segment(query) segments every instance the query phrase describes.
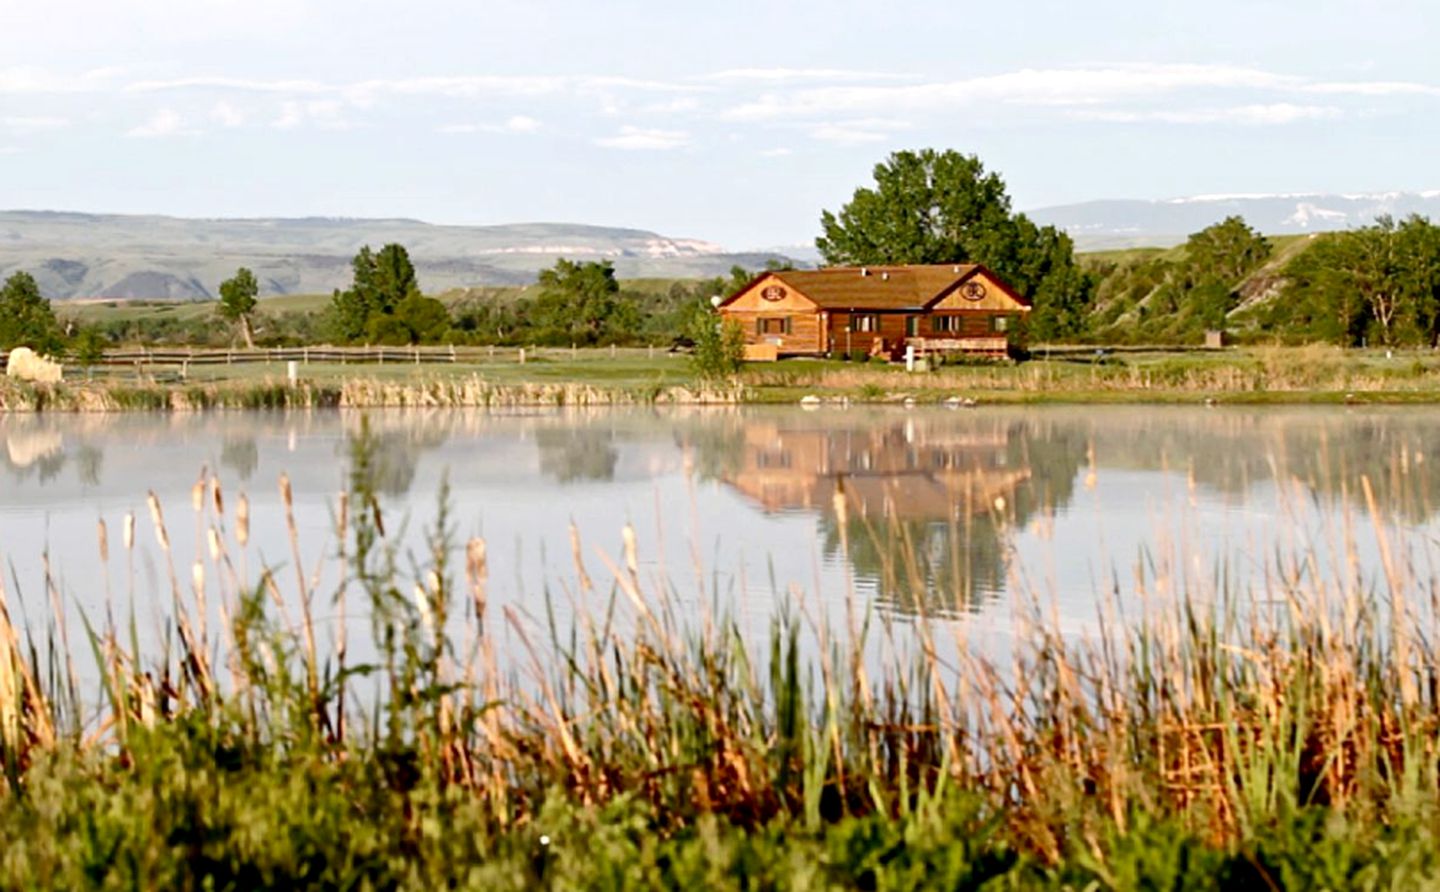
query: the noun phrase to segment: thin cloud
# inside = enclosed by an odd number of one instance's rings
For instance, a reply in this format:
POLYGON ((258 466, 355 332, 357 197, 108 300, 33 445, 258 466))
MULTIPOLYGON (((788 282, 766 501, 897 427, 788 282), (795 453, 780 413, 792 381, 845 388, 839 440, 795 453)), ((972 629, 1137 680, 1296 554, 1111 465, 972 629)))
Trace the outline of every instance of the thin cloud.
POLYGON ((602 147, 625 150, 660 151, 679 149, 688 145, 690 140, 688 132, 683 131, 641 128, 632 126, 624 126, 618 135, 595 139, 595 144, 602 147))
POLYGON ((69 120, 62 117, 46 116, 7 116, 0 118, 0 128, 18 134, 28 134, 65 128, 71 124, 69 120))
POLYGON ((1414 82, 1392 81, 1361 81, 1359 82, 1324 82, 1305 85, 1301 88, 1302 92, 1325 95, 1348 95, 1370 97, 1408 96, 1440 96, 1440 87, 1414 82))
POLYGON ((530 134, 539 131, 543 125, 538 119, 523 115, 514 115, 501 124, 481 124, 459 123, 443 125, 436 128, 436 133, 458 135, 478 133, 518 134, 530 134))
POLYGON ((793 149, 786 147, 777 147, 763 150, 758 153, 761 157, 773 158, 790 156, 794 153, 793 149))
POLYGON ((780 83, 823 80, 837 82, 850 81, 903 80, 915 79, 913 75, 900 73, 833 68, 796 68, 777 67, 773 68, 742 68, 723 70, 704 76, 704 80, 735 83, 780 83))
POLYGON ((126 136, 134 138, 161 138, 196 135, 198 131, 188 127, 183 116, 174 109, 161 108, 143 123, 127 131, 126 136))
POLYGON ((833 124, 825 124, 811 129, 808 134, 814 139, 822 141, 840 144, 858 144, 878 142, 883 141, 889 138, 889 133, 859 127, 833 124))
POLYGON ((223 128, 235 128, 243 126, 248 118, 246 114, 228 102, 222 101, 215 104, 212 108, 209 116, 212 121, 223 128))
POLYGON ((1188 89, 1278 89, 1301 86, 1301 80, 1254 68, 1207 65, 1129 65, 1082 69, 1031 69, 954 81, 901 85, 806 88, 789 93, 771 93, 728 110, 723 117, 742 122, 896 110, 935 111, 958 108, 983 102, 1051 106, 1103 104, 1123 99, 1161 95, 1188 89))
POLYGON ((1317 106, 1277 103, 1273 104, 1254 104, 1220 108, 1206 108, 1190 110, 1155 110, 1135 111, 1113 110, 1082 110, 1071 113, 1071 117, 1081 120, 1126 124, 1152 122, 1185 125, 1216 125, 1229 124, 1251 126, 1266 126, 1285 125, 1309 121, 1335 120, 1344 116, 1343 110, 1332 106, 1317 106))
POLYGON ((335 100, 317 100, 293 101, 281 102, 279 114, 271 121, 270 126, 275 129, 288 130, 307 125, 326 130, 341 130, 350 128, 350 122, 344 117, 345 107, 342 102, 335 100))
POLYGON ((182 91, 221 91, 263 93, 310 94, 332 92, 334 88, 321 82, 310 80, 276 80, 224 77, 197 76, 171 79, 135 81, 124 86, 124 92, 140 93, 182 91))

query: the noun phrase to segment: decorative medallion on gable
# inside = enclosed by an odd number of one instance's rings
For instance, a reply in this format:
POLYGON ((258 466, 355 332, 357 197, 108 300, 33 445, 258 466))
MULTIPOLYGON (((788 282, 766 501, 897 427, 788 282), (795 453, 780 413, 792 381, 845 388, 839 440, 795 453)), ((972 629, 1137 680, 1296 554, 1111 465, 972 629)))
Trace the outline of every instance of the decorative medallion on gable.
POLYGON ((769 285, 761 291, 761 296, 765 301, 776 302, 783 300, 789 293, 785 287, 778 285, 769 285))
POLYGON ((981 282, 973 280, 964 284, 961 289, 961 296, 965 299, 971 301, 979 301, 984 299, 987 295, 987 287, 981 282))

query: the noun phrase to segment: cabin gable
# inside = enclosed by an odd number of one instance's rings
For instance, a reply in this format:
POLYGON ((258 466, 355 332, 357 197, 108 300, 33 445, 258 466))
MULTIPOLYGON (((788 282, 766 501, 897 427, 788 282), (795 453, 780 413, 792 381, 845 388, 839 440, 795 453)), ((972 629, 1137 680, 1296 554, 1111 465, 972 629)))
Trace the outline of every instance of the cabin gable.
POLYGON ((1029 313, 1031 304, 984 267, 977 267, 971 274, 959 280, 926 308, 930 311, 976 311, 992 313, 1029 313))
POLYGON ((781 314, 817 313, 820 308, 816 303, 772 273, 767 273, 758 278, 719 306, 724 313, 781 314))

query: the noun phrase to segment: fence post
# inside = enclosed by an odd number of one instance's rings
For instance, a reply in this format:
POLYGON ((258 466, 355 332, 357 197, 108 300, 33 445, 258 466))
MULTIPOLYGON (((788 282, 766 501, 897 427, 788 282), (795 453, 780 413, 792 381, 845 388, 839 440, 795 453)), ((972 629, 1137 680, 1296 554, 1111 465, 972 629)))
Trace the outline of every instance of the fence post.
POLYGON ((417 366, 420 365, 421 358, 420 349, 418 345, 414 349, 414 362, 417 366))
POLYGON ((309 359, 309 351, 307 345, 306 347, 302 348, 302 356, 304 364, 308 365, 309 359))
POLYGON ((457 352, 454 344, 453 343, 449 345, 450 361, 454 365, 457 361, 457 352))
POLYGON ((612 343, 610 346, 610 356, 613 360, 616 356, 616 345, 612 343))
POLYGON ((523 365, 526 361, 526 351, 523 346, 519 348, 518 358, 519 356, 519 364, 523 365))

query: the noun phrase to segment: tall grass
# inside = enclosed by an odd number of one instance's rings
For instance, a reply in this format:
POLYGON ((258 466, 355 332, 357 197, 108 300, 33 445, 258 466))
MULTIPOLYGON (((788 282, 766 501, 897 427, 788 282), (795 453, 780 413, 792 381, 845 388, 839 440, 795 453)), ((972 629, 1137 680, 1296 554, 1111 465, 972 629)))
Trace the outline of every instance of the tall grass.
MULTIPOLYGON (((1040 598, 1021 602, 1012 657, 1002 663, 969 646, 964 624, 916 623, 912 648, 874 645, 887 635, 852 594, 842 626, 804 620, 803 603, 776 616, 767 641, 755 641, 703 591, 689 593, 642 573, 634 529, 624 528, 620 553, 590 552, 572 529, 573 587, 549 598, 539 623, 491 603, 486 541, 454 542, 443 490, 421 560, 407 573, 373 483, 373 441, 363 431, 352 447, 350 485, 335 507, 340 582, 328 592, 304 569, 286 481, 280 481, 293 565, 244 573, 249 510, 206 474, 189 506, 206 545, 185 573, 171 547, 164 506, 151 496, 149 524, 162 557, 171 615, 158 649, 142 653, 134 622, 106 611, 67 631, 58 591, 48 632, 18 621, 0 588, 0 832, 39 821, 0 856, 0 883, 181 884, 489 885, 708 884, 747 874, 762 884, 908 886, 948 877, 953 886, 1192 887, 1225 881, 1286 885, 1431 882, 1440 866, 1440 665, 1433 646, 1438 593, 1421 560, 1392 541, 1371 498, 1368 517, 1383 560, 1378 577, 1366 577, 1351 547, 1343 573, 1319 574, 1314 554, 1281 561, 1265 591, 1202 587, 1162 564, 1137 572, 1138 617, 1104 599, 1099 633, 1081 638, 1064 630, 1040 598), (357 663, 345 617, 368 616, 375 660, 357 663), (520 643, 519 653, 496 653, 502 624, 520 643), (79 670, 71 646, 89 651, 94 672, 79 670), (572 601, 574 623, 557 620, 560 598, 572 601)), ((132 568, 143 519, 128 518, 118 555, 101 527, 99 555, 132 568)))

